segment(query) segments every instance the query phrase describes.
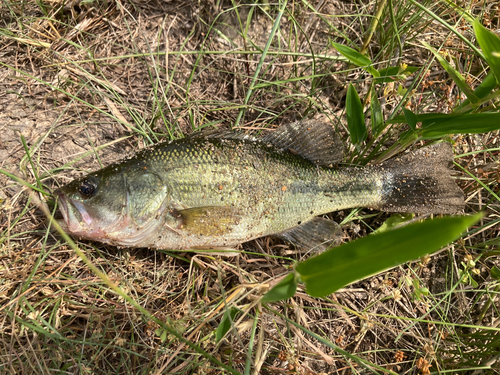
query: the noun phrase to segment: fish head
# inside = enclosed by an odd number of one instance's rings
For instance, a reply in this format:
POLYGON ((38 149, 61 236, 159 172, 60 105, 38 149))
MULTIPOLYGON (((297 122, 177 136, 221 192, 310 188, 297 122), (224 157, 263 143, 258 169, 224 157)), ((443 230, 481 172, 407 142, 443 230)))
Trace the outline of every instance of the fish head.
POLYGON ((121 174, 106 174, 97 172, 75 180, 55 192, 59 203, 59 209, 63 216, 62 227, 68 233, 74 236, 104 242, 113 242, 113 233, 123 230, 129 225, 130 217, 127 209, 128 205, 128 194, 125 180, 121 174))
POLYGON ((168 198, 168 189, 162 178, 144 164, 133 161, 135 164, 115 164, 76 180, 56 191, 63 219, 62 226, 66 232, 76 237, 89 239, 120 246, 135 247, 149 246, 161 233, 161 226, 168 215, 168 205, 172 203, 168 198))

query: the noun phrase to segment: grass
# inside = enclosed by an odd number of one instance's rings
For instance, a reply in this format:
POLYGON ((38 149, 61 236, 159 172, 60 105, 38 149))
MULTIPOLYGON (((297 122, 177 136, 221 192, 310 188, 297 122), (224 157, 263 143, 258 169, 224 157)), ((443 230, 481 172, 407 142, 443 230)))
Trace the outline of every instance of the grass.
MULTIPOLYGON (((459 73, 473 90, 487 80, 488 65, 482 57, 468 17, 477 17, 491 30, 498 29, 499 15, 494 3, 475 3, 465 10, 444 2, 391 1, 350 3, 318 2, 320 6, 306 1, 256 2, 253 7, 244 2, 152 3, 101 1, 64 5, 49 1, 1 2, 0 36, 3 46, 0 64, 3 144, 0 148, 0 301, 0 373, 117 373, 279 374, 352 373, 499 373, 499 281, 494 271, 500 264, 498 257, 498 132, 441 136, 454 143, 457 180, 467 196, 466 213, 486 212, 482 220, 461 238, 435 254, 358 282, 324 298, 311 298, 300 284, 294 298, 261 306, 257 300, 304 255, 273 239, 265 238, 243 244, 237 257, 219 257, 208 254, 116 248, 86 241, 72 241, 52 231, 41 209, 51 191, 84 172, 97 169, 157 141, 178 138, 204 127, 239 127, 253 133, 266 133, 268 128, 305 117, 322 116, 334 125, 348 146, 348 160, 362 165, 431 141, 400 136, 411 132, 403 108, 415 114, 495 112, 499 100, 490 89, 475 107, 459 107, 467 97, 421 40, 425 39, 459 73), (374 83, 371 74, 335 50, 332 41, 361 52, 363 48, 376 71, 406 64, 420 69, 393 82, 374 83), (358 93, 368 127, 366 139, 351 144, 345 110, 348 84, 358 93), (224 338, 217 337, 217 328, 223 320, 229 328, 224 338), (384 121, 373 127, 372 118, 380 111, 384 121)), ((390 215, 358 209, 333 214, 334 219, 342 223, 346 242, 363 237, 380 227, 390 215)))

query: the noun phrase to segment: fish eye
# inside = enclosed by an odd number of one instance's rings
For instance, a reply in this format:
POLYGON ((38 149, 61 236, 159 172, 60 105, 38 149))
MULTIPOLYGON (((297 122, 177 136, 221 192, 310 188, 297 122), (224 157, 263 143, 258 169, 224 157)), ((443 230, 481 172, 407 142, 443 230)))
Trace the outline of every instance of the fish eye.
POLYGON ((88 179, 85 179, 81 184, 79 187, 79 191, 80 195, 84 198, 89 198, 93 196, 96 190, 97 186, 95 182, 88 179))

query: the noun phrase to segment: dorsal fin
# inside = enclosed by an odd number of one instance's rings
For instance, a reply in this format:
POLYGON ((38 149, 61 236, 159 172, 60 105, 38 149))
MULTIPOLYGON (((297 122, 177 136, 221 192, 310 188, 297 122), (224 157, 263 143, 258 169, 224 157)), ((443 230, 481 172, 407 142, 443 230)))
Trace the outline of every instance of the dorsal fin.
POLYGON ((306 120, 304 121, 299 121, 281 126, 273 132, 265 136, 262 140, 263 142, 270 143, 279 148, 287 150, 300 155, 315 164, 325 166, 331 166, 343 160, 343 143, 330 125, 324 122, 316 120, 306 120))

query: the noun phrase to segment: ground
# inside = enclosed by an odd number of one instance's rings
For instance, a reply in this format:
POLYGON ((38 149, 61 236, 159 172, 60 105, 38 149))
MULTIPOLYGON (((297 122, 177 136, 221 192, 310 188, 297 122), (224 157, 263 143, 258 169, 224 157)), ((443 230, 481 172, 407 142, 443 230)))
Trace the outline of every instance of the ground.
MULTIPOLYGON (((381 64, 426 67, 419 73, 379 87, 381 105, 386 118, 400 113, 403 105, 417 113, 450 112, 463 97, 420 40, 446 47, 448 60, 463 71, 473 88, 484 78, 485 64, 471 53, 467 44, 409 1, 391 2, 370 39, 370 25, 377 8, 375 3, 327 0, 314 2, 288 1, 275 37, 267 44, 282 3, 234 1, 69 1, 48 0, 0 3, 0 260, 0 373, 79 373, 86 374, 187 373, 338 374, 378 372, 423 373, 446 371, 498 373, 499 334, 498 285, 491 270, 500 265, 497 248, 498 222, 498 133, 449 137, 457 156, 456 178, 466 195, 466 213, 476 212, 487 206, 486 216, 477 231, 430 256, 353 284, 321 300, 307 295, 301 285, 294 298, 262 307, 257 300, 306 254, 274 238, 264 238, 240 245, 241 255, 231 257, 142 249, 121 249, 87 241, 77 241, 78 246, 98 269, 147 312, 142 311, 113 291, 49 225, 40 205, 54 207, 49 193, 72 180, 159 141, 174 139, 206 127, 238 127, 254 134, 300 118, 320 118, 333 124, 344 141, 351 163, 368 163, 349 142, 345 112, 347 83, 353 83, 363 100, 371 85, 367 73, 347 62, 332 45, 331 41, 359 48, 367 41, 367 55, 381 64), (226 337, 217 343, 215 330, 234 307, 239 310, 226 337), (191 347, 153 320, 154 316, 198 348, 191 347), (391 14, 397 18, 399 33, 392 31, 391 14), (36 191, 18 181, 27 181, 36 191)), ((363 237, 382 225, 390 215, 367 210, 332 213, 332 218, 343 223, 344 243, 363 237)), ((473 40, 472 29, 446 4, 421 3, 462 32, 466 40, 473 40)), ((482 16, 490 29, 499 29, 499 6, 490 1, 471 5, 469 12, 482 16)), ((377 144, 386 151, 408 127, 389 127, 377 144)))

